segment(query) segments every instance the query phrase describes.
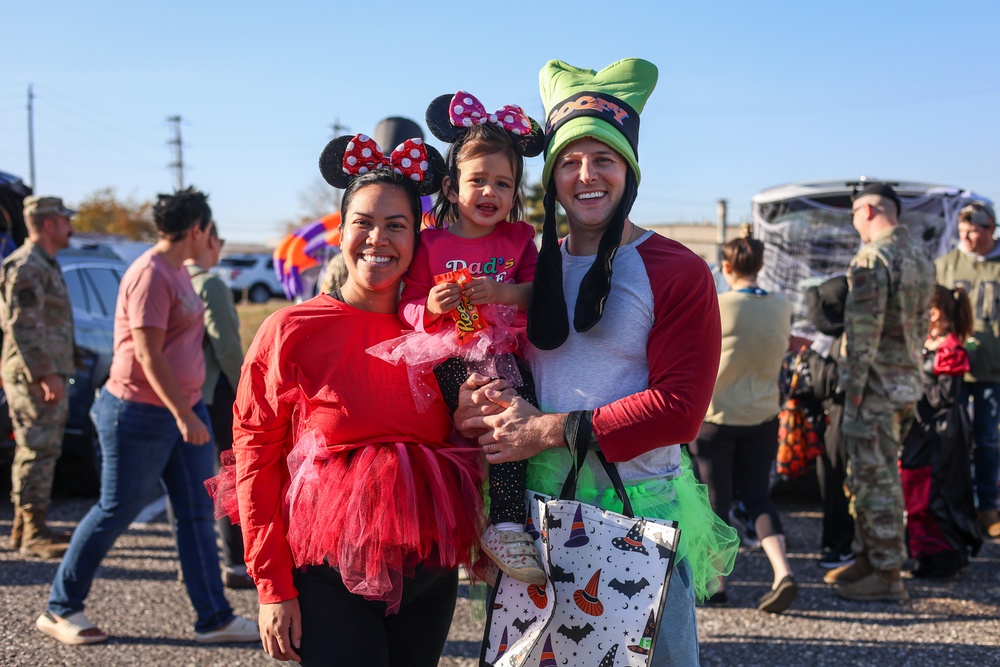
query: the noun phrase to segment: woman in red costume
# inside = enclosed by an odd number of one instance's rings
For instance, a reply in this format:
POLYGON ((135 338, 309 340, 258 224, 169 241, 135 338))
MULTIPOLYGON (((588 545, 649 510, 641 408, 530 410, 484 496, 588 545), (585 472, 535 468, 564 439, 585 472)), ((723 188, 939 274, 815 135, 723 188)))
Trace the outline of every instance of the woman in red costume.
POLYGON ((397 316, 401 280, 414 255, 421 216, 420 195, 434 193, 445 170, 440 155, 417 139, 404 142, 389 156, 364 134, 334 139, 322 153, 320 167, 325 179, 336 187, 346 187, 341 208, 341 244, 349 277, 340 290, 276 312, 263 323, 249 350, 237 394, 234 429, 235 491, 224 470, 212 492, 221 511, 232 515, 236 505, 245 540, 248 570, 257 584, 260 605, 259 622, 264 649, 273 657, 313 665, 437 665, 455 607, 458 565, 470 565, 484 523, 481 502, 481 449, 455 446, 447 442, 452 428, 447 407, 439 397, 425 413, 416 409, 405 366, 395 366, 365 353, 368 347, 400 335, 405 328, 397 316))

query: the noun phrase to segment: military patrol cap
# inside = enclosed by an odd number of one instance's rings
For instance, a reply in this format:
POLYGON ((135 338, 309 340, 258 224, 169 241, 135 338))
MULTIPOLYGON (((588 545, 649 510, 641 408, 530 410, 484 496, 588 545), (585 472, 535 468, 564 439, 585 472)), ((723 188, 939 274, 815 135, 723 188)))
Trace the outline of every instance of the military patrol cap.
POLYGON ((973 203, 962 208, 959 213, 959 221, 982 227, 991 227, 996 225, 996 218, 995 213, 992 208, 985 204, 979 203, 973 203))
POLYGON ((64 204, 62 198, 51 196, 30 196, 24 199, 24 207, 23 212, 24 216, 55 215, 70 217, 75 215, 77 211, 67 208, 64 204))
POLYGON ((894 189, 887 184, 875 182, 868 185, 861 190, 855 193, 852 197, 852 202, 857 200, 865 196, 873 195, 889 199, 896 205, 896 211, 897 215, 902 211, 900 199, 894 189))

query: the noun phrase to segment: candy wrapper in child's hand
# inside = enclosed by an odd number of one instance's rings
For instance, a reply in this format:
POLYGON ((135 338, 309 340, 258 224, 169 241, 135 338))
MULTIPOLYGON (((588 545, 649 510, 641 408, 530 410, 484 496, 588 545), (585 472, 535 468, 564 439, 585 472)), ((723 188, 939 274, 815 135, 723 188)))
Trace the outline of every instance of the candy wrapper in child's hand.
POLYGON ((464 288, 473 279, 468 267, 458 270, 444 273, 434 276, 435 284, 452 283, 459 285, 463 289, 459 304, 455 309, 456 313, 456 332, 459 342, 464 345, 471 341, 479 331, 485 328, 486 324, 483 320, 477 308, 469 299, 464 292, 464 288))

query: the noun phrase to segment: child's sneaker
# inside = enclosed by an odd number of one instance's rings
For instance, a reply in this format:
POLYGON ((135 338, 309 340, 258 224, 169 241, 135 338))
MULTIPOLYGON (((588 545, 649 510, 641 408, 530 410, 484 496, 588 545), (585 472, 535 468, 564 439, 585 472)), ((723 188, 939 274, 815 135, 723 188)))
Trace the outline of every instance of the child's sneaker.
POLYGON ((495 526, 490 525, 481 538, 480 542, 485 552, 497 565, 504 572, 514 578, 527 583, 541 585, 546 584, 546 576, 540 562, 532 539, 527 533, 518 531, 498 531, 495 526))

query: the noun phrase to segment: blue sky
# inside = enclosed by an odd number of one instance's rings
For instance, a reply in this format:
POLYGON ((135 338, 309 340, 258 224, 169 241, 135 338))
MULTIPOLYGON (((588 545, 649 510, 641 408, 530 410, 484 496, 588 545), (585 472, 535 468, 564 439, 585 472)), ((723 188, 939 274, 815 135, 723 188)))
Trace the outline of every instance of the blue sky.
MULTIPOLYGON (((397 114, 420 122, 431 98, 465 88, 491 109, 515 102, 542 121, 537 72, 549 58, 597 69, 623 57, 644 57, 659 66, 660 80, 642 115, 640 156, 643 178, 632 217, 638 224, 714 219, 717 198, 729 200, 731 221, 749 214, 753 193, 784 182, 871 176, 958 186, 1000 200, 1000 2, 976 2, 594 2, 286 2, 60 2, 36 0, 5 5, 0 82, 0 169, 28 178, 26 89, 34 84, 36 175, 39 192, 63 195, 72 205, 101 187, 114 187, 120 196, 149 199, 174 187, 168 116, 181 114, 188 182, 208 192, 223 235, 233 240, 264 243, 280 237, 280 224, 303 214, 302 197, 320 182, 316 163, 337 119, 352 132, 372 132, 379 119, 397 114)), ((541 175, 541 157, 527 161, 529 179, 541 175)))

